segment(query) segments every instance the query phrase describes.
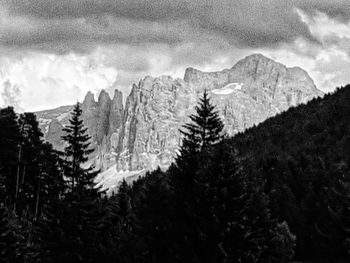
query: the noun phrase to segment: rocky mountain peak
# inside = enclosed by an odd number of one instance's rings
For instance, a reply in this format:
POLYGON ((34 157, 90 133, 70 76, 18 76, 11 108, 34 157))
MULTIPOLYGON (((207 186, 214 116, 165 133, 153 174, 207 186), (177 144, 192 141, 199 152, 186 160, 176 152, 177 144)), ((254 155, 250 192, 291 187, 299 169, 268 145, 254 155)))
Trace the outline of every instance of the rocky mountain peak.
POLYGON ((111 99, 108 93, 103 89, 102 89, 99 95, 98 100, 98 104, 101 105, 105 105, 110 103, 111 101, 111 99))
POLYGON ((83 101, 83 105, 88 108, 89 107, 94 106, 96 103, 94 96, 94 95, 90 90, 86 95, 83 101))
POLYGON ((194 82, 200 78, 203 74, 203 72, 201 72, 201 71, 191 67, 187 67, 189 68, 186 68, 184 76, 184 81, 189 82, 194 82))
POLYGON ((118 142, 119 138, 120 127, 122 126, 122 121, 124 112, 123 101, 123 96, 122 92, 116 89, 113 97, 112 104, 110 109, 109 122, 109 129, 108 134, 112 136, 112 135, 115 137, 111 138, 111 142, 113 147, 117 147, 118 142))
MULTIPOLYGON (((260 54, 254 54, 239 61, 232 68, 214 72, 205 72, 192 68, 187 68, 183 79, 175 79, 169 76, 152 77, 148 76, 141 79, 138 84, 133 84, 130 94, 126 98, 125 106, 123 106, 123 94, 116 89, 112 100, 106 91, 102 90, 96 103, 90 91, 85 98, 83 105, 83 119, 92 139, 93 146, 96 150, 93 159, 97 167, 103 170, 114 169, 113 174, 125 172, 139 173, 143 171, 155 169, 159 166, 165 170, 172 162, 177 153, 181 140, 180 128, 188 121, 188 117, 193 111, 195 105, 205 89, 209 92, 212 102, 216 105, 225 126, 225 130, 228 135, 233 135, 265 120, 291 107, 308 101, 322 95, 308 74, 299 67, 289 68, 260 54)), ((52 138, 46 137, 49 141, 60 137, 51 131, 51 127, 59 127, 58 122, 54 122, 45 133, 52 138)))
POLYGON ((123 95, 121 91, 117 89, 114 90, 113 102, 118 102, 118 104, 123 101, 123 95))
POLYGON ((276 68, 279 70, 286 70, 285 66, 273 60, 266 57, 261 54, 252 54, 240 60, 230 69, 226 69, 221 71, 215 72, 203 72, 199 70, 192 67, 186 68, 183 80, 190 83, 200 83, 203 79, 214 78, 218 78, 222 77, 231 71, 243 70, 246 74, 255 75, 260 71, 269 70, 269 68, 276 68), (268 69, 265 68, 268 67, 268 69))
MULTIPOLYGON (((317 95, 323 95, 316 87, 313 81, 306 71, 299 67, 287 67, 284 65, 271 59, 266 57, 261 54, 252 54, 237 62, 230 70, 236 78, 239 78, 247 80, 249 79, 254 82, 257 81, 259 86, 267 86, 265 85, 274 82, 278 83, 279 80, 286 78, 293 82, 295 81, 300 82, 304 81, 313 88, 313 92, 319 93, 317 95)), ((268 85, 271 88, 275 88, 274 86, 268 85)))
POLYGON ((257 63, 262 63, 260 62, 267 63, 272 63, 277 64, 281 66, 283 66, 283 64, 277 62, 259 53, 255 53, 250 55, 249 55, 242 59, 237 62, 236 64, 245 63, 252 63, 250 62, 257 63))
MULTIPOLYGON (((299 78, 300 79, 304 79, 306 81, 314 83, 312 79, 311 78, 307 72, 303 69, 299 67, 292 67, 287 69, 289 70, 289 71, 291 75, 292 75, 299 78)), ((315 88, 316 88, 315 84, 314 84, 315 88)))
POLYGON ((261 77, 265 78, 272 74, 278 73, 281 74, 285 74, 288 68, 282 64, 275 61, 264 56, 260 54, 254 54, 249 56, 248 56, 241 60, 236 63, 231 69, 231 71, 244 76, 249 76, 254 79, 257 79, 261 77))

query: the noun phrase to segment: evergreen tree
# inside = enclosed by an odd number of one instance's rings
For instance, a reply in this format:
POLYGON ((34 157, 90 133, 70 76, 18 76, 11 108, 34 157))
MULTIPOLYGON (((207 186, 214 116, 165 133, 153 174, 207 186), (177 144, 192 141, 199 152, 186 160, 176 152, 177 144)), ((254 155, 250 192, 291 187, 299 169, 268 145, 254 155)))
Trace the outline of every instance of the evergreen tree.
POLYGON ((7 220, 7 210, 1 204, 0 209, 0 257, 3 263, 4 262, 9 262, 9 259, 7 259, 8 247, 7 241, 6 239, 9 234, 9 228, 7 220))
POLYGON ((39 213, 42 200, 40 197, 42 185, 42 174, 46 168, 42 162, 43 157, 42 152, 43 142, 41 138, 43 135, 39 128, 36 116, 32 113, 25 113, 20 115, 19 121, 22 140, 20 147, 20 153, 17 174, 18 178, 17 191, 17 200, 16 204, 17 210, 17 214, 20 215, 25 212, 30 216, 36 217, 39 213))
POLYGON ((98 259, 100 247, 99 240, 99 234, 103 213, 98 205, 99 203, 99 190, 95 188, 94 179, 98 172, 91 166, 85 169, 83 166, 88 159, 89 154, 93 152, 93 149, 90 149, 89 137, 81 119, 82 111, 78 102, 73 110, 71 119, 69 120, 70 124, 63 129, 66 133, 62 138, 67 144, 64 154, 64 172, 65 176, 69 181, 69 187, 68 191, 65 195, 64 200, 62 223, 66 237, 66 255, 72 260, 78 262, 94 262, 98 259))
POLYGON ((5 196, 6 191, 5 187, 3 183, 5 181, 0 169, 0 262, 9 263, 13 261, 15 253, 16 247, 16 240, 11 237, 11 231, 10 226, 8 220, 8 211, 6 207, 5 206, 5 196))
POLYGON ((19 182, 18 173, 18 165, 20 153, 21 136, 19 131, 18 118, 12 107, 8 107, 0 110, 0 170, 4 178, 4 184, 7 192, 5 200, 6 204, 10 207, 10 206, 15 204, 17 193, 16 189, 19 182))
POLYGON ((19 235, 19 227, 20 227, 18 222, 14 216, 13 212, 8 211, 6 207, 0 205, 0 262, 10 263, 15 262, 23 262, 23 258, 22 255, 21 250, 25 245, 20 241, 24 240, 19 235))
POLYGON ((206 254, 205 258, 209 258, 208 262, 289 262, 294 252, 294 241, 293 237, 289 232, 288 225, 279 225, 271 216, 268 197, 261 190, 261 184, 264 184, 257 178, 250 178, 249 169, 243 169, 245 160, 240 159, 237 151, 226 140, 216 145, 209 157, 199 168, 198 173, 207 179, 208 185, 207 190, 202 190, 204 196, 201 214, 205 218, 202 222, 206 223, 202 227, 207 241, 204 243, 206 254), (286 254, 282 253, 282 249, 286 254))
POLYGON ((222 137, 223 124, 215 108, 211 103, 206 90, 195 109, 196 113, 189 116, 191 121, 183 126, 183 130, 180 131, 183 136, 182 146, 173 166, 169 170, 169 174, 171 178, 171 184, 174 192, 173 205, 176 215, 177 231, 174 232, 176 243, 186 245, 177 247, 177 252, 180 262, 210 262, 214 257, 210 248, 208 229, 213 227, 209 205, 210 179, 206 173, 199 172, 203 160, 207 160, 210 156, 212 150, 212 146, 220 141, 222 137), (191 251, 184 248, 190 247, 191 251))
MULTIPOLYGON (((194 197, 194 189, 198 185, 200 178, 196 178, 196 173, 199 159, 205 159, 207 156, 209 148, 208 147, 216 143, 222 139, 223 122, 221 121, 217 111, 215 111, 215 106, 211 104, 210 100, 206 91, 205 91, 197 106, 195 108, 196 114, 189 115, 191 122, 184 125, 184 129, 180 131, 183 136, 182 145, 180 149, 180 153, 175 160, 176 166, 171 167, 170 169, 172 176, 174 186, 179 195, 189 200, 194 197)), ((201 179, 206 180, 205 178, 201 178, 201 179)))
POLYGON ((70 191, 74 192, 77 187, 81 193, 88 189, 93 193, 94 184, 93 180, 97 173, 94 173, 92 168, 85 169, 81 166, 88 160, 88 156, 94 151, 90 147, 90 141, 91 137, 87 133, 87 128, 84 128, 83 120, 81 119, 82 111, 80 107, 79 103, 77 103, 73 110, 71 119, 69 121, 70 124, 66 126, 63 130, 66 134, 62 138, 67 144, 64 151, 65 161, 65 175, 70 181, 70 191))
POLYGON ((186 141, 188 145, 185 147, 197 148, 202 149, 219 141, 222 139, 222 132, 224 125, 219 116, 217 111, 215 110, 215 106, 211 103, 206 90, 205 89, 203 96, 200 100, 198 104, 195 108, 196 113, 189 116, 191 122, 184 125, 185 130, 180 131, 184 136, 184 144, 186 141))
POLYGON ((59 193, 53 191, 63 184, 62 176, 59 171, 58 164, 58 158, 49 144, 42 141, 42 134, 40 130, 34 114, 30 113, 21 114, 19 119, 11 107, 0 110, 0 124, 2 128, 0 132, 0 201, 1 212, 3 216, 3 225, 8 227, 7 235, 2 234, 2 238, 5 238, 7 243, 7 251, 11 251, 11 262, 17 262, 29 261, 36 256, 35 244, 35 227, 37 220, 40 216, 43 206, 52 200, 52 194, 58 198, 59 193))
POLYGON ((188 247, 182 236, 181 227, 178 223, 182 223, 179 219, 180 215, 173 212, 174 206, 171 199, 171 193, 167 179, 167 175, 159 169, 148 174, 139 180, 137 189, 138 193, 138 199, 134 208, 135 218, 133 226, 133 234, 137 236, 136 245, 133 251, 137 251, 137 262, 184 262, 188 262, 189 256, 194 247, 188 247))
POLYGON ((35 244, 37 245, 36 249, 38 253, 36 257, 36 262, 47 262, 51 263, 56 262, 64 262, 67 258, 67 249, 65 246, 67 242, 66 237, 62 223, 62 219, 64 215, 61 213, 65 210, 61 207, 63 203, 58 200, 54 204, 52 199, 50 203, 44 205, 41 215, 36 225, 35 234, 35 244))
POLYGON ((295 245, 296 237, 290 231, 288 224, 284 220, 284 222, 275 224, 275 227, 270 230, 268 248, 265 254, 266 257, 265 262, 278 263, 287 263, 292 261, 294 257, 295 245))
POLYGON ((10 210, 5 206, 6 200, 6 189, 3 183, 4 179, 0 168, 0 262, 10 263, 15 262, 23 262, 24 260, 23 253, 25 249, 24 237, 23 237, 20 224, 15 213, 12 209, 10 210))
MULTIPOLYGON (((22 139, 21 150, 21 155, 18 172, 19 176, 18 192, 17 207, 16 212, 20 217, 21 231, 25 241, 25 245, 22 253, 27 259, 48 260, 48 256, 46 248, 50 244, 47 238, 55 230, 52 226, 52 230, 44 227, 45 224, 49 225, 50 219, 47 215, 50 208, 54 211, 58 213, 57 203, 64 190, 64 184, 63 175, 61 171, 58 153, 53 150, 52 145, 43 142, 41 138, 42 134, 40 130, 34 114, 30 113, 25 113, 20 116, 20 123, 22 139)), ((60 218, 55 214, 53 221, 60 218)), ((56 239, 57 243, 60 240, 56 239)))
POLYGON ((132 205, 131 188, 125 180, 124 178, 118 188, 117 193, 113 193, 109 198, 101 199, 101 209, 106 212, 103 218, 102 229, 100 232, 100 238, 103 249, 103 257, 100 261, 107 262, 137 262, 136 258, 138 254, 136 247, 136 240, 133 232, 134 220, 134 213, 132 205))
POLYGON ((65 184, 61 169, 61 164, 58 153, 54 151, 49 143, 42 144, 42 151, 41 155, 43 159, 41 165, 44 168, 41 174, 40 194, 36 200, 36 216, 34 236, 35 249, 38 253, 35 259, 39 262, 63 262, 65 251, 62 246, 65 242, 62 223, 63 213, 63 205, 62 196, 65 191, 65 184))
POLYGON ((117 213, 119 217, 119 232, 123 233, 127 233, 131 231, 132 212, 130 192, 130 187, 126 181, 127 180, 123 179, 118 189, 118 191, 116 195, 117 209, 117 213))
POLYGON ((337 255, 338 257, 346 260, 350 259, 350 185, 349 168, 344 167, 340 169, 335 167, 329 174, 319 175, 319 180, 323 180, 327 179, 328 183, 321 183, 319 189, 316 188, 312 189, 312 202, 313 207, 309 207, 310 211, 312 208, 312 214, 317 217, 312 221, 313 223, 311 230, 311 238, 313 241, 313 249, 319 252, 317 258, 329 258, 333 255, 337 255))
POLYGON ((60 200, 66 189, 66 185, 63 176, 63 165, 58 152, 53 149, 52 145, 48 143, 44 143, 41 147, 40 158, 40 169, 41 171, 39 179, 38 177, 39 183, 37 190, 37 194, 35 200, 35 215, 38 217, 43 206, 49 205, 56 205, 58 200, 60 200))

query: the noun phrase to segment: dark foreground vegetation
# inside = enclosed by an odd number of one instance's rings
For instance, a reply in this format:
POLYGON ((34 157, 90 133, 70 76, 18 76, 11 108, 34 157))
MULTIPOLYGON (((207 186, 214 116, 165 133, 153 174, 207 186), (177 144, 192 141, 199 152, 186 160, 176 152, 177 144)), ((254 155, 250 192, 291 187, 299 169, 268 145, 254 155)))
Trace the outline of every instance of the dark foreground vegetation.
POLYGON ((94 188, 93 179, 98 172, 93 167, 83 168, 91 150, 89 146, 89 138, 80 118, 81 110, 78 104, 72 113, 70 124, 65 129, 66 135, 62 138, 67 144, 62 154, 53 150, 50 144, 44 142, 34 114, 28 113, 16 115, 12 108, 0 109, 0 262, 184 262, 221 262, 277 262, 281 263, 295 261, 320 262, 350 262, 350 86, 338 90, 334 93, 289 110, 232 138, 222 138, 223 125, 205 93, 196 109, 196 114, 191 116, 191 122, 183 127, 183 143, 179 155, 168 171, 157 170, 139 179, 130 186, 123 180, 116 195, 108 197, 94 188))

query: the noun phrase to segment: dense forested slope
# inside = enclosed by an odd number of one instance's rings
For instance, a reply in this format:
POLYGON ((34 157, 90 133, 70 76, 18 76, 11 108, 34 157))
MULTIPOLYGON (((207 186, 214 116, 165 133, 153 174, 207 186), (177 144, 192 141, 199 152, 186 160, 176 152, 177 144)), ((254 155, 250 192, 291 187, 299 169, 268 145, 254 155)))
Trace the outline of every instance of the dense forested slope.
POLYGON ((349 197, 350 193, 349 189, 350 131, 350 86, 346 86, 331 94, 326 95, 322 98, 314 99, 306 105, 302 105, 291 109, 273 118, 268 119, 257 127, 252 128, 228 140, 229 145, 239 150, 240 155, 246 159, 245 170, 255 177, 260 177, 264 191, 269 197, 273 216, 287 221, 292 231, 297 236, 297 256, 303 258, 320 258, 324 259, 344 256, 349 249, 349 197))
POLYGON ((171 262, 175 263, 208 262, 286 263, 294 261, 313 262, 349 262, 350 258, 350 135, 350 85, 334 93, 289 110, 232 138, 222 138, 223 123, 205 92, 188 123, 180 130, 184 136, 180 153, 171 167, 166 171, 157 170, 147 174, 130 185, 123 181, 115 195, 106 196, 94 187, 93 178, 97 172, 94 167, 86 168, 85 164, 91 151, 89 137, 81 119, 81 109, 76 104, 63 138, 68 144, 62 153, 54 152, 49 144, 43 143, 36 119, 33 114, 16 115, 11 107, 0 110, 0 257, 6 262, 113 262, 133 262, 146 263, 171 262))
MULTIPOLYGON (((158 171, 139 180, 132 188, 135 197, 142 193, 142 202, 135 202, 134 211, 138 211, 142 207, 143 215, 156 211, 154 218, 150 218, 146 226, 140 218, 141 229, 148 229, 147 234, 151 241, 145 241, 146 248, 151 249, 162 244, 177 244, 171 237, 176 233, 194 248, 187 256, 201 259, 213 257, 212 262, 239 262, 239 258, 245 262, 289 262, 295 250, 294 260, 307 260, 313 262, 345 262, 349 261, 350 241, 350 189, 349 185, 350 173, 349 168, 350 154, 350 85, 325 96, 291 109, 231 138, 227 138, 204 149, 195 151, 196 137, 185 141, 190 150, 186 150, 185 169, 181 156, 177 161, 164 175, 158 171), (162 229, 152 233, 152 229, 158 229, 159 225, 154 219, 162 217, 162 229), (160 231, 163 235, 160 242, 156 238, 160 231), (161 193, 162 198, 158 201, 156 193, 161 193), (188 224, 194 225, 189 229, 185 229, 188 224), (143 206, 146 201, 149 207, 143 206), (294 249, 293 240, 297 243, 294 249), (195 233, 190 232, 195 227, 195 233), (167 209, 160 209, 166 205, 167 209)), ((179 251, 180 257, 186 258, 186 253, 179 251)))

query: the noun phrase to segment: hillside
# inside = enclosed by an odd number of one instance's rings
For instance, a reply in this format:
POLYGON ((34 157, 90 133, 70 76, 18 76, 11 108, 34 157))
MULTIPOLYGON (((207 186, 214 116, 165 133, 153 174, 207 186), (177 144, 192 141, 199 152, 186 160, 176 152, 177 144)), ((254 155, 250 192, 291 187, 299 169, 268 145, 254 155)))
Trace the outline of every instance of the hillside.
POLYGON ((246 162, 244 168, 252 177, 261 178, 261 184, 265 193, 269 196, 273 215, 281 220, 287 220, 292 232, 297 235, 297 256, 305 258, 322 257, 328 258, 332 255, 344 256, 344 252, 348 236, 349 218, 348 209, 349 205, 350 153, 350 84, 331 94, 312 100, 306 105, 291 108, 287 111, 267 120, 256 127, 251 128, 237 135, 226 142, 231 147, 238 149, 240 155, 246 162))
MULTIPOLYGON (((323 97, 314 99, 305 105, 299 105, 268 119, 260 124, 234 136, 208 146, 197 142, 201 139, 188 132, 180 157, 176 158, 175 163, 165 172, 158 170, 138 179, 131 187, 130 199, 135 203, 132 211, 138 219, 138 227, 142 227, 139 237, 148 236, 144 241, 146 249, 141 252, 151 251, 150 255, 160 258, 159 263, 171 255, 187 258, 199 258, 199 262, 311 262, 324 263, 333 262, 342 263, 349 262, 350 220, 350 104, 350 85, 323 97), (185 247, 195 248, 188 251, 177 244, 186 244, 185 247)), ((197 112, 199 117, 190 123, 202 123, 201 129, 194 125, 193 131, 202 134, 205 140, 205 117, 197 112)))

